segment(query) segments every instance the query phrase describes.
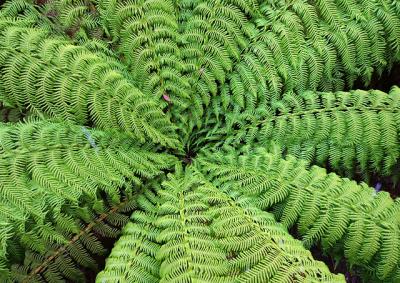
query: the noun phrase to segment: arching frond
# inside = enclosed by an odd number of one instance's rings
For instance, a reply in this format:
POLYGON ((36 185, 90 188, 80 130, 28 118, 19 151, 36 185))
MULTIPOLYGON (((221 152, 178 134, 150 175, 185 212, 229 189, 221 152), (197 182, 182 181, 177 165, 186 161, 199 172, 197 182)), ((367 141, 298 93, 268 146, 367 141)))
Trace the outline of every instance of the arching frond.
POLYGON ((153 95, 164 100, 164 105, 169 105, 168 110, 180 125, 180 129, 187 137, 193 127, 201 127, 201 118, 205 108, 209 105, 211 97, 217 95, 218 84, 226 82, 225 72, 232 70, 234 62, 240 57, 241 50, 246 46, 250 36, 254 31, 254 27, 246 17, 255 14, 257 4, 253 1, 197 1, 177 3, 170 1, 137 0, 133 1, 110 1, 106 0, 99 3, 102 20, 117 44, 117 48, 123 56, 123 60, 130 68, 136 81, 141 81, 144 92, 149 95, 153 95), (183 111, 190 114, 189 118, 182 115, 183 111))
POLYGON ((193 168, 189 168, 184 172, 178 168, 176 173, 165 182, 162 189, 157 191, 156 204, 149 200, 145 201, 147 209, 132 214, 132 222, 125 227, 123 236, 116 244, 106 264, 105 270, 98 275, 96 282, 108 281, 113 282, 131 281, 140 282, 186 282, 190 281, 213 282, 302 282, 306 281, 327 282, 344 282, 343 275, 332 275, 325 265, 313 259, 309 251, 305 250, 300 242, 291 238, 283 226, 276 224, 273 216, 254 207, 241 207, 229 196, 210 183, 204 176, 193 168))
POLYGON ((395 30, 400 23, 400 17, 391 1, 368 1, 365 6, 365 1, 334 1, 329 0, 313 1, 296 0, 288 2, 282 1, 260 1, 260 10, 263 16, 257 16, 253 20, 257 25, 257 31, 247 42, 238 59, 231 70, 226 70, 224 85, 222 82, 218 93, 224 93, 223 97, 219 95, 211 100, 218 107, 209 107, 206 121, 211 128, 220 120, 220 112, 254 112, 261 108, 265 109, 272 103, 279 101, 289 92, 301 93, 308 90, 319 91, 338 91, 351 88, 356 80, 362 80, 367 86, 370 82, 373 74, 381 74, 399 60, 398 41, 400 37, 395 30))
POLYGON ((377 90, 348 90, 363 83, 365 87, 391 71, 400 58, 400 3, 392 0, 112 0, 6 0, 0 3, 0 282, 89 282, 108 253, 107 249, 124 228, 96 282, 343 282, 359 275, 367 282, 400 282, 400 201, 379 190, 382 183, 399 181, 400 89, 395 87, 387 94, 377 90), (372 183, 379 176, 376 189, 348 180, 311 164, 357 179, 362 175, 372 183), (340 266, 316 261, 307 249, 315 245, 340 266), (302 242, 293 238, 289 231, 302 238, 302 242))
POLYGON ((398 122, 400 113, 400 89, 395 85, 388 94, 377 90, 364 91, 358 90, 347 92, 324 93, 308 91, 300 94, 287 93, 282 100, 271 105, 269 109, 263 113, 245 113, 238 115, 232 112, 226 115, 226 124, 221 126, 214 131, 208 130, 205 136, 196 142, 211 141, 221 144, 230 144, 237 147, 242 143, 269 148, 279 147, 282 153, 291 155, 321 166, 328 166, 340 174, 352 176, 358 172, 362 173, 367 180, 370 173, 378 173, 382 176, 390 176, 395 174, 399 163, 399 140, 400 126, 398 122))
POLYGON ((62 37, 51 37, 46 29, 17 27, 12 25, 5 27, 0 36, 0 60, 2 88, 0 95, 1 101, 7 105, 22 109, 27 107, 50 116, 77 123, 86 124, 93 122, 99 127, 107 129, 118 128, 130 133, 134 137, 143 142, 148 138, 154 142, 171 147, 179 147, 175 133, 175 128, 152 99, 146 97, 125 77, 125 70, 120 68, 120 64, 105 55, 101 56, 88 50, 84 47, 74 46, 62 37))
POLYGON ((11 263, 17 262, 17 253, 13 255, 12 249, 31 250, 45 256, 48 246, 65 244, 69 233, 75 233, 80 229, 76 219, 82 218, 81 214, 85 213, 90 220, 90 210, 100 213, 104 210, 102 197, 106 196, 112 205, 118 204, 123 196, 132 194, 132 186, 137 187, 141 186, 143 180, 150 179, 162 174, 162 170, 170 168, 176 159, 166 154, 151 153, 146 147, 140 149, 128 135, 115 132, 105 132, 67 124, 39 121, 14 125, 8 124, 0 124, 0 217, 1 221, 0 232, 4 236, 0 254, 5 261, 11 263), (84 206, 82 212, 80 206, 84 206))
POLYGON ((360 266, 368 273, 372 273, 376 280, 381 280, 387 282, 396 282, 399 270, 400 255, 399 250, 400 240, 398 236, 400 229, 400 204, 399 199, 393 200, 387 192, 378 192, 364 184, 358 184, 347 179, 343 179, 332 173, 328 175, 325 170, 315 166, 307 169, 304 162, 291 157, 286 160, 281 159, 280 154, 271 154, 262 149, 254 149, 242 154, 238 154, 231 150, 212 153, 205 151, 202 156, 197 159, 197 166, 213 179, 213 183, 240 196, 238 202, 251 205, 264 210, 273 209, 276 217, 288 228, 296 225, 306 247, 319 243, 329 252, 340 250, 351 265, 360 266))

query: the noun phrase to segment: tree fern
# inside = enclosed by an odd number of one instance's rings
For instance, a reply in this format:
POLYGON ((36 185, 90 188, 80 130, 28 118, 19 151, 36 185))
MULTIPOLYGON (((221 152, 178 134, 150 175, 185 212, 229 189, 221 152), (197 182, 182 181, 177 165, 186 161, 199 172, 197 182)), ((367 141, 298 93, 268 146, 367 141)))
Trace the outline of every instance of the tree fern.
POLYGON ((107 261, 105 270, 98 275, 96 282, 187 282, 191 281, 212 282, 321 282, 344 282, 342 275, 332 275, 324 264, 313 260, 310 253, 305 249, 300 242, 291 238, 283 227, 276 224, 272 215, 255 208, 244 208, 236 204, 233 199, 208 182, 204 175, 189 167, 184 173, 180 169, 163 184, 163 188, 157 190, 157 195, 142 196, 140 200, 143 204, 142 211, 135 212, 131 217, 132 221, 124 229, 123 235, 116 245, 107 261))
POLYGON ((239 202, 252 205, 263 210, 273 209, 276 217, 288 228, 297 223, 298 232, 302 235, 304 245, 308 247, 320 241, 325 250, 337 248, 341 249, 350 264, 362 266, 366 273, 371 273, 379 279, 385 282, 396 282, 399 278, 400 272, 399 268, 400 256, 399 250, 400 242, 398 235, 400 228, 400 204, 399 199, 393 200, 387 192, 377 192, 364 184, 358 184, 347 179, 343 179, 332 173, 328 175, 324 169, 315 166, 308 169, 303 162, 291 157, 286 160, 281 159, 280 155, 269 153, 262 149, 256 149, 243 154, 238 154, 231 151, 214 153, 206 152, 198 160, 198 166, 205 172, 209 174, 215 184, 229 190, 239 193, 242 197, 239 202))
POLYGON ((0 6, 0 282, 86 282, 108 254, 108 247, 124 228, 96 282, 343 282, 354 274, 367 282, 400 282, 400 202, 385 192, 351 181, 312 165, 317 164, 340 174, 357 178, 361 172, 365 177, 397 178, 399 147, 399 90, 396 86, 387 94, 377 90, 347 90, 356 85, 373 83, 396 66, 400 56, 400 6, 398 1, 384 0, 269 0, 165 0, 9 0, 0 6), (312 246, 344 264, 337 265, 316 261, 308 250, 312 246), (303 242, 293 239, 289 233, 296 230, 303 242))

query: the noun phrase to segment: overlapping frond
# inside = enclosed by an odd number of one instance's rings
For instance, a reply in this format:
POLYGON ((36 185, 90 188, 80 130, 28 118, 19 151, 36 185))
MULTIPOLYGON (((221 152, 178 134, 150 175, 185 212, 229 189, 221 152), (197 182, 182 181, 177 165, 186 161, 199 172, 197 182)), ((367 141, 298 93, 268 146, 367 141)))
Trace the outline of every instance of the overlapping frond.
POLYGON ((354 84, 369 83, 390 70, 400 60, 400 3, 392 0, 94 0, 10 0, 0 6, 0 282, 85 282, 88 270, 97 270, 98 255, 104 255, 109 238, 116 238, 121 228, 128 222, 106 263, 105 269, 97 275, 97 282, 344 282, 345 276, 332 274, 324 263, 314 260, 308 248, 315 244, 335 258, 346 258, 350 272, 362 272, 366 282, 400 282, 400 201, 387 193, 343 178, 312 165, 317 164, 347 176, 397 177, 399 168, 400 89, 395 87, 387 94, 377 90, 343 92, 354 84), (295 227, 304 242, 293 239, 287 231, 295 227), (170 152, 182 158, 184 169, 170 152))
POLYGON ((202 117, 205 109, 210 103, 211 96, 217 95, 219 85, 225 82, 225 73, 232 70, 235 61, 239 59, 241 51, 247 46, 250 37, 255 31, 254 25, 250 23, 249 19, 255 12, 257 5, 255 1, 248 0, 236 1, 184 1, 180 2, 168 1, 141 0, 129 1, 108 1, 100 1, 99 5, 103 23, 107 27, 115 42, 119 51, 123 56, 123 61, 127 63, 136 80, 141 82, 145 93, 161 98, 165 105, 169 105, 168 110, 172 113, 172 117, 179 123, 182 134, 188 136, 193 127, 201 127, 202 117))
MULTIPOLYGON (((85 282, 87 278, 87 270, 94 271, 98 270, 98 265, 97 258, 107 254, 107 249, 102 242, 115 239, 124 225, 128 222, 129 217, 124 214, 131 211, 135 208, 134 197, 129 200, 124 200, 119 204, 111 206, 105 202, 101 204, 98 201, 96 209, 91 209, 87 207, 91 204, 86 202, 81 204, 84 208, 69 210, 70 213, 75 215, 72 222, 70 217, 60 218, 53 222, 49 220, 49 224, 55 226, 57 232, 64 232, 62 236, 66 239, 62 244, 45 242, 46 248, 46 253, 28 250, 11 250, 13 257, 15 263, 11 266, 11 272, 5 270, 10 276, 2 278, 2 282, 85 282), (66 227, 68 227, 73 232, 68 232, 66 227)), ((28 236, 27 241, 33 241, 32 237, 28 236)), ((49 234, 55 233, 48 229, 49 234)))
POLYGON ((225 189, 233 191, 243 199, 237 201, 247 203, 263 210, 273 209, 275 216, 288 228, 296 224, 298 232, 302 236, 304 244, 308 247, 320 242, 323 248, 329 251, 340 250, 351 265, 362 267, 365 273, 372 275, 369 280, 381 280, 385 282, 397 282, 400 277, 399 265, 400 261, 400 199, 393 200, 387 192, 376 192, 373 188, 339 177, 332 173, 327 175, 326 170, 315 166, 308 169, 303 162, 291 157, 286 160, 281 159, 280 154, 271 154, 262 149, 255 149, 243 154, 230 150, 211 153, 206 151, 197 161, 198 166, 203 172, 207 172, 215 184, 225 189))
POLYGON ((142 197, 143 209, 132 214, 132 222, 125 227, 122 238, 115 245, 103 271, 98 276, 96 282, 245 282, 344 282, 344 276, 331 274, 324 264, 313 259, 309 251, 305 250, 301 243, 290 236, 284 227, 276 223, 272 215, 254 207, 241 207, 229 196, 210 183, 204 176, 193 168, 188 168, 183 174, 180 169, 163 184, 163 188, 157 190, 157 195, 147 194, 151 197, 142 197))
POLYGON ((241 54, 240 59, 226 75, 226 83, 221 85, 218 97, 212 99, 206 123, 215 125, 224 112, 257 112, 264 111, 271 101, 277 101, 292 91, 301 93, 307 90, 328 91, 335 91, 352 88, 354 82, 359 79, 368 85, 373 74, 380 74, 385 70, 390 69, 393 63, 398 61, 400 57, 399 41, 400 19, 396 4, 392 1, 381 0, 377 1, 345 1, 323 0, 313 1, 297 0, 288 2, 279 0, 275 1, 260 1, 260 10, 264 17, 256 17, 255 22, 259 31, 247 43, 247 47, 241 54))
POLYGON ((162 98, 168 102, 170 99, 175 104, 180 105, 187 104, 190 97, 189 84, 183 73, 185 67, 181 59, 180 52, 178 46, 180 39, 178 28, 177 15, 178 12, 173 1, 158 1, 150 0, 124 1, 107 0, 98 2, 103 22, 117 46, 118 51, 123 55, 123 61, 128 65, 135 80, 147 95, 162 98))
POLYGON ((89 130, 83 127, 43 121, 20 123, 16 125, 0 124, 0 217, 1 221, 0 232, 3 236, 0 254, 3 260, 10 264, 18 262, 18 254, 24 250, 36 252, 44 256, 50 246, 66 244, 69 233, 78 232, 80 227, 75 220, 81 218, 91 219, 91 210, 103 212, 104 198, 108 199, 112 205, 118 204, 124 195, 131 195, 135 187, 141 186, 143 180, 151 179, 160 174, 175 162, 175 158, 166 154, 153 153, 147 148, 141 148, 126 134, 89 130))
POLYGON ((227 81, 226 74, 233 70, 235 64, 240 58, 241 53, 248 45, 253 35, 257 32, 254 25, 251 20, 256 17, 258 6, 256 1, 247 0, 239 1, 223 0, 221 1, 192 1, 182 4, 181 11, 182 39, 181 54, 189 72, 190 82, 194 95, 192 99, 193 106, 191 110, 194 119, 188 120, 190 129, 196 127, 201 128, 202 124, 201 118, 205 108, 209 107, 212 97, 219 95, 219 85, 224 85, 227 81))
POLYGON ((107 129, 120 129, 132 134, 133 137, 143 142, 147 139, 160 144, 175 148, 179 146, 175 132, 175 128, 153 99, 147 97, 130 82, 122 65, 112 58, 100 53, 99 49, 95 53, 85 47, 75 46, 64 38, 51 36, 49 30, 31 27, 19 27, 0 17, 0 24, 2 31, 0 37, 0 79, 2 83, 0 87, 0 100, 6 105, 21 109, 28 107, 49 116, 82 124, 94 123, 99 127, 107 129))
POLYGON ((1 25, 2 26, 6 23, 7 25, 11 24, 15 26, 24 26, 37 25, 43 28, 52 29, 51 23, 36 9, 32 0, 15 0, 11 1, 3 1, 0 11, 1 25))
POLYGON ((328 167, 343 175, 352 176, 360 172, 367 178, 370 173, 378 173, 382 176, 393 176, 398 169, 400 149, 399 139, 400 129, 400 89, 396 86, 387 94, 378 90, 365 91, 361 90, 331 93, 307 91, 300 94, 289 93, 281 100, 272 104, 266 111, 253 115, 249 113, 226 113, 226 123, 215 127, 214 131, 207 130, 202 137, 195 141, 199 144, 209 142, 239 146, 243 144, 261 146, 269 149, 279 147, 282 153, 292 155, 318 165, 328 167))
POLYGON ((152 282, 160 282, 160 276, 159 274, 160 264, 155 257, 160 248, 160 246, 156 239, 160 232, 159 228, 154 224, 157 219, 158 203, 159 199, 152 191, 148 190, 137 198, 138 206, 138 210, 131 215, 131 221, 123 228, 121 237, 119 238, 106 261, 106 265, 104 270, 100 272, 97 276, 96 282, 141 282, 145 283, 152 282))
POLYGON ((105 33, 100 23, 100 16, 96 8, 97 1, 77 0, 52 0, 48 1, 44 1, 44 4, 41 8, 41 13, 54 23, 54 28, 74 39, 81 41, 85 41, 89 39, 102 39, 105 33))

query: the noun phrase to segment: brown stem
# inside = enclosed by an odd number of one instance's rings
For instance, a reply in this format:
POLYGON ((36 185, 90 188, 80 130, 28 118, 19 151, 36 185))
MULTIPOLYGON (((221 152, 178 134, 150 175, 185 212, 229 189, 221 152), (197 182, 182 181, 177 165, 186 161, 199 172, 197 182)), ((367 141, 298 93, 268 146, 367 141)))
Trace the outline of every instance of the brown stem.
POLYGON ((45 259, 41 265, 32 271, 29 275, 23 282, 24 283, 29 282, 30 279, 34 276, 42 272, 48 265, 49 264, 60 255, 62 255, 67 249, 67 247, 73 244, 79 240, 81 236, 85 234, 90 232, 97 223, 102 221, 106 219, 109 215, 119 210, 124 204, 128 202, 128 200, 126 200, 117 206, 116 206, 111 209, 106 213, 102 213, 96 220, 90 223, 86 226, 86 228, 76 235, 66 244, 55 251, 52 255, 45 259))

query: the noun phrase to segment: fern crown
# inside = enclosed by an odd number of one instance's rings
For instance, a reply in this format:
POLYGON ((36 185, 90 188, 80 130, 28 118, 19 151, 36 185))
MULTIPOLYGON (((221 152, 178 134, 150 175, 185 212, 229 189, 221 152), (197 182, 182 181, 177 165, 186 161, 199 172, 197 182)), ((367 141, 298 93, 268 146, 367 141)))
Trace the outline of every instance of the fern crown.
POLYGON ((400 282, 400 202, 398 189, 400 162, 400 88, 394 84, 379 91, 375 88, 390 76, 394 77, 400 61, 400 2, 392 0, 268 0, 8 0, 0 5, 0 282, 97 282, 101 283, 166 282, 186 283, 197 282, 400 282))

